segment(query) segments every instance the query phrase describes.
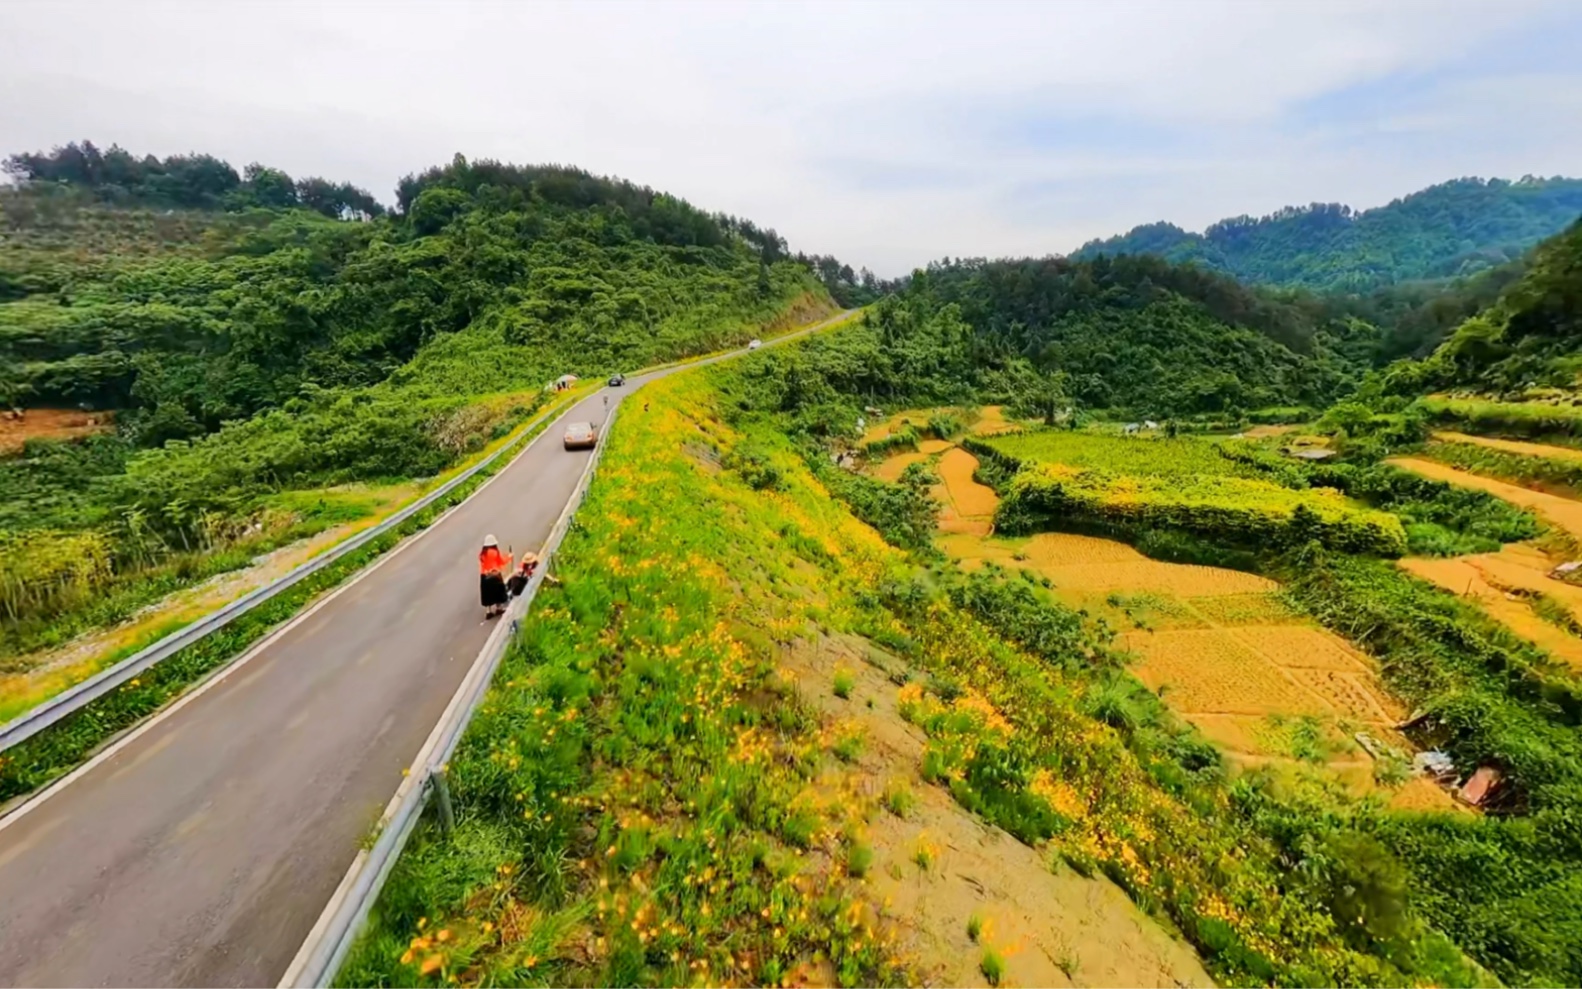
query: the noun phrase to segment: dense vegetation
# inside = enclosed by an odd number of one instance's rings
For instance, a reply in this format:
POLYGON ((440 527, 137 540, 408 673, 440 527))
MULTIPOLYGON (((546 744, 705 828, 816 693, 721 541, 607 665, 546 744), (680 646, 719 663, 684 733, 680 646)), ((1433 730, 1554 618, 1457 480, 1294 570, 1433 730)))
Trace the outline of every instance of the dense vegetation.
MULTIPOLYGON (((1478 765, 1497 765, 1507 781, 1492 815, 1476 818, 1385 811, 1373 804, 1265 788, 1244 777, 1236 784, 1235 813, 1216 820, 1216 827, 1235 830, 1242 849, 1272 842, 1285 870, 1342 870, 1380 898, 1372 907, 1439 928, 1476 959, 1511 982, 1573 982, 1582 971, 1582 956, 1575 951, 1582 853, 1575 834, 1582 767, 1575 726, 1582 715, 1582 684, 1573 672, 1468 604, 1375 558, 1277 538, 1237 556, 1218 531, 1206 540, 1164 518, 1107 518, 1106 531, 1168 558, 1258 569, 1283 581, 1306 611, 1379 657, 1387 683, 1422 716, 1411 733, 1420 746, 1448 750, 1466 773, 1478 765)), ((780 427, 800 438, 809 468, 825 479, 845 473, 829 465, 828 447, 849 444, 860 404, 927 405, 953 395, 956 402, 1001 378, 980 369, 966 373, 941 320, 914 321, 911 334, 886 338, 881 306, 867 324, 767 356, 724 387, 728 408, 771 411, 780 427), (928 351, 937 353, 932 371, 895 376, 897 364, 923 369, 928 351)), ((1421 479, 1370 460, 1376 451, 1362 443, 1345 463, 1301 464, 1250 444, 1226 446, 1217 471, 1206 460, 1208 443, 1172 460, 1180 441, 1123 440, 1054 431, 995 441, 1014 446, 1044 437, 1092 468, 1184 476, 1265 477, 1287 488, 1332 487, 1399 517, 1415 552, 1455 553, 1484 550, 1539 534, 1536 519, 1493 498, 1421 479), (1136 453, 1133 465, 1117 460, 1124 449, 1136 453)), ((927 510, 927 489, 865 480, 825 485, 895 543, 910 546, 916 512, 927 510)), ((1235 978, 1280 979, 1274 970, 1200 932, 1199 946, 1218 962, 1232 956, 1248 966, 1235 978)), ((1366 942, 1394 964, 1430 964, 1398 953, 1387 935, 1366 942)), ((895 599, 899 609, 909 600, 924 613, 935 599, 922 588, 895 599)), ((1005 488, 1014 475, 986 461, 982 477, 1005 488)), ((965 791, 961 798, 993 819, 995 802, 965 791)), ((1083 520, 1065 515, 1044 520, 1058 528, 1086 528, 1083 520)), ((948 751, 966 740, 941 724, 948 751)), ((917 716, 926 729, 939 724, 924 705, 917 716)), ((1325 983, 1341 978, 1331 969, 1308 977, 1325 983)), ((1433 939, 1419 933, 1416 950, 1427 950, 1433 939)), ((1397 428, 1402 416, 1375 415, 1397 428)), ((1382 978, 1351 972, 1355 982, 1382 978)))
POLYGON ((96 199, 109 203, 198 210, 303 207, 333 218, 367 218, 384 214, 384 207, 366 191, 346 183, 337 183, 316 177, 295 180, 282 170, 253 162, 241 174, 227 162, 205 154, 175 155, 163 159, 150 155, 140 158, 115 145, 103 152, 89 140, 44 152, 15 154, 4 160, 4 171, 20 182, 58 184, 89 190, 96 199))
MULTIPOLYGON (((1409 400, 1442 387, 1528 398, 1531 387, 1575 384, 1582 223, 1518 262, 1509 260, 1582 207, 1582 183, 1450 183, 1362 215, 1327 206, 1218 225, 1196 240, 1169 227, 1086 248, 1083 260, 943 261, 892 285, 827 257, 791 256, 775 231, 576 169, 456 161, 403 179, 389 213, 359 189, 191 155, 148 160, 83 144, 8 161, 23 186, 0 193, 0 400, 116 409, 120 431, 75 444, 38 442, 0 466, 1 661, 75 631, 93 598, 124 608, 283 540, 369 510, 338 483, 432 476, 542 407, 544 382, 562 373, 601 374, 720 347, 785 319, 882 298, 858 325, 726 368, 670 379, 613 439, 629 467, 602 475, 567 547, 565 581, 540 602, 454 765, 458 836, 419 844, 398 870, 375 931, 342 977, 350 980, 635 983, 735 977, 777 982, 813 956, 850 984, 904 975, 859 905, 866 797, 811 786, 862 744, 830 734, 774 673, 774 657, 827 633, 865 636, 926 676, 903 687, 900 710, 928 739, 920 772, 969 810, 1086 871, 1101 870, 1192 940, 1218 977, 1237 983, 1464 984, 1478 978, 1446 939, 1509 982, 1582 980, 1581 689, 1576 676, 1466 603, 1402 574, 1377 556, 1479 551, 1540 534, 1531 514, 1376 463, 1382 452, 1422 441, 1431 419, 1522 435, 1582 437, 1582 415, 1567 401, 1409 400), (1102 630, 1029 583, 938 566, 926 467, 890 485, 834 464, 858 443, 864 407, 968 405, 1001 402, 1050 428, 986 446, 983 477, 1001 489, 1004 527, 1099 527, 1161 556, 1253 568, 1281 579, 1308 613, 1374 653, 1394 691, 1420 711, 1414 740, 1508 777, 1488 817, 1403 814, 1226 770, 1216 750, 1130 677, 1102 630), (1261 448, 1179 439, 1135 441, 1072 431, 1087 414, 1211 422, 1300 419, 1356 392, 1323 418, 1346 463, 1301 465, 1261 448), (1158 251, 1255 280, 1352 291, 1332 298, 1251 288, 1158 251), (1452 286, 1380 284, 1457 273, 1452 286)), ((93 741, 13 766, 0 797, 49 777, 93 741)), ((1494 471, 1568 484, 1575 469, 1458 451, 1494 471)), ((120 699, 128 719, 177 689, 174 681, 120 699)), ((889 443, 960 431, 943 417, 889 443)), ((217 662, 223 643, 190 658, 192 670, 217 662)))
POLYGON ((894 681, 898 711, 928 736, 919 758, 903 757, 895 774, 943 787, 961 806, 1088 874, 1105 873, 1146 908, 1167 916, 1202 952, 1213 973, 1228 983, 1464 984, 1473 977, 1446 942, 1399 902, 1399 870, 1376 840, 1279 800, 1267 784, 1229 781, 1214 751, 1118 670, 1098 631, 1033 588, 991 574, 959 578, 884 546, 848 516, 815 476, 832 472, 818 438, 842 430, 849 397, 781 386, 798 375, 847 374, 870 333, 857 329, 702 375, 677 376, 654 387, 652 412, 617 423, 611 461, 631 466, 601 474, 566 550, 565 583, 540 601, 451 768, 458 830, 448 840, 430 831, 397 867, 372 930, 340 977, 344 984, 476 982, 671 983, 730 968, 751 982, 777 982, 822 951, 829 980, 851 985, 907 976, 907 957, 871 955, 866 925, 864 874, 884 862, 897 878, 934 866, 929 845, 870 847, 876 814, 906 818, 911 800, 857 785, 848 768, 865 750, 862 729, 824 722, 774 673, 777 657, 811 652, 826 636, 863 636, 894 681))
POLYGON ((1124 235, 1085 244, 1074 256, 1083 259, 1106 255, 1154 254, 1175 262, 1192 262, 1248 282, 1356 292, 1391 283, 1464 274, 1507 262, 1582 215, 1582 179, 1526 177, 1518 181, 1461 179, 1430 187, 1374 209, 1357 211, 1335 203, 1289 208, 1261 218, 1243 216, 1220 221, 1197 235, 1165 222, 1141 226, 1124 235))
POLYGON ((970 442, 969 450, 998 459, 1011 474, 995 519, 997 532, 1020 533, 1087 526, 1103 531, 1170 529, 1194 533, 1230 545, 1257 548, 1302 545, 1310 541, 1351 552, 1397 557, 1406 550, 1406 534, 1398 520, 1385 513, 1361 509, 1332 489, 1287 486, 1256 476, 1244 476, 1209 443, 1194 439, 1136 439, 1046 430, 1021 436, 970 442))
POLYGON ((1575 432, 1575 427, 1546 420, 1546 410, 1552 409, 1554 420, 1577 416, 1566 396, 1534 390, 1575 388, 1582 363, 1582 224, 1580 220, 1536 249, 1523 277, 1507 286, 1494 303, 1463 323, 1425 360, 1394 365, 1384 374, 1383 390, 1401 395, 1450 388, 1544 400, 1521 412, 1442 409, 1476 424, 1522 435, 1575 432))
POLYGON ((1051 258, 992 262, 977 260, 936 263, 916 273, 898 297, 878 310, 888 339, 907 336, 911 322, 934 323, 961 338, 948 355, 985 386, 1024 394, 1023 404, 1106 409, 1114 413, 1157 417, 1254 410, 1270 406, 1322 405, 1355 387, 1375 342, 1376 328, 1353 319, 1331 319, 1240 285, 1225 277, 1147 257, 1100 258, 1088 262, 1051 258))
MULTIPOLYGON (((286 200, 265 209, 250 201, 182 199, 172 177, 223 173, 187 160, 148 164, 137 183, 114 170, 73 171, 82 153, 68 148, 49 156, 25 156, 27 185, 0 193, 6 221, 5 279, 12 297, 0 305, 0 397, 12 403, 79 403, 117 410, 118 433, 81 444, 33 443, 22 457, 0 461, 0 550, 7 573, 38 591, 6 613, 1 653, 23 647, 62 610, 115 580, 176 554, 211 551, 253 531, 284 491, 434 475, 540 406, 547 382, 564 373, 599 375, 720 348, 785 320, 814 317, 832 308, 808 268, 788 257, 778 235, 635 185, 560 167, 523 168, 461 159, 401 181, 395 213, 359 222, 336 220, 286 200), (151 210, 98 203, 108 188, 142 190, 130 199, 194 206, 163 221, 151 210), (74 568, 34 572, 63 532, 84 540, 74 568)), ((289 527, 304 513, 301 503, 276 515, 289 527)))

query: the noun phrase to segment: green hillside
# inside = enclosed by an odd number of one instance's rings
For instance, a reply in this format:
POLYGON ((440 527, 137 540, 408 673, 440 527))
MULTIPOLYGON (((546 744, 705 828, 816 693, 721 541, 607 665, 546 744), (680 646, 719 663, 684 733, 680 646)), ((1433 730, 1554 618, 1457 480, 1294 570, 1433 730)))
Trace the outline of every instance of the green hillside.
MULTIPOLYGON (((546 383, 562 374, 601 375, 719 349, 780 322, 834 309, 809 267, 790 259, 776 234, 639 186, 566 168, 455 162, 401 180, 398 209, 387 216, 341 208, 335 219, 280 194, 281 206, 265 207, 244 193, 265 169, 208 198, 164 176, 158 192, 129 193, 53 176, 37 162, 73 157, 62 148, 53 156, 25 156, 37 177, 0 194, 5 242, 0 245, 0 398, 12 404, 115 410, 119 431, 80 443, 33 441, 21 456, 0 460, 0 563, 20 589, 1 602, 0 655, 50 640, 55 619, 102 595, 103 588, 180 564, 201 577, 191 558, 230 548, 261 526, 299 534, 317 511, 325 524, 346 519, 335 499, 299 499, 283 510, 282 493, 353 482, 432 477, 541 407, 546 383), (68 536, 81 540, 84 567, 57 569, 38 548, 68 536)), ((212 186, 218 168, 198 172, 212 186)))
POLYGON ((1285 301, 1217 274, 1144 255, 1076 261, 1057 258, 936 263, 914 274, 906 288, 878 310, 882 325, 904 328, 910 321, 942 320, 960 325, 962 356, 980 385, 1011 399, 1020 396, 1036 404, 1036 393, 1061 403, 1123 415, 1159 417, 1242 412, 1270 407, 1322 405, 1351 389, 1371 358, 1380 331, 1368 323, 1285 301))
POLYGON ((1358 211, 1336 203, 1287 208, 1263 217, 1240 216, 1216 222, 1199 235, 1164 222, 1140 226, 1123 235, 1087 243, 1072 256, 1085 259, 1105 255, 1151 254, 1224 272, 1246 282, 1354 292, 1396 282, 1463 275, 1512 260, 1539 241, 1558 232, 1582 214, 1582 179, 1527 177, 1517 181, 1466 178, 1435 185, 1374 209, 1358 211))
POLYGON ((1581 220, 1535 249, 1524 276, 1507 286, 1491 304, 1464 321, 1424 360, 1395 362, 1365 390, 1364 399, 1381 395, 1408 397, 1435 393, 1420 404, 1431 417, 1481 433, 1575 442, 1582 433, 1582 410, 1575 406, 1582 379, 1582 224, 1581 220))

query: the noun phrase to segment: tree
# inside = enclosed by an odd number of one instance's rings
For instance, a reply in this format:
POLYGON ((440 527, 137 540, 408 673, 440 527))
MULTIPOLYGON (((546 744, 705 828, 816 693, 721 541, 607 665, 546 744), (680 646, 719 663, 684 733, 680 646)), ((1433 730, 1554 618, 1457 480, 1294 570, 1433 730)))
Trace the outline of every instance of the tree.
POLYGON ((246 167, 241 193, 245 200, 255 205, 267 208, 288 208, 298 205, 297 185, 288 174, 283 171, 254 162, 246 167))

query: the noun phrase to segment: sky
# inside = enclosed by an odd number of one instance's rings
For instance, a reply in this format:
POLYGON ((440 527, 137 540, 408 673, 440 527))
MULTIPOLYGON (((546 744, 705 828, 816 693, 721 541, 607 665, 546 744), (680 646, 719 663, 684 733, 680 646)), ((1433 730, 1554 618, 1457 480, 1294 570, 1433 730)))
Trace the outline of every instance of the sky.
POLYGON ((358 184, 389 203, 398 177, 463 155, 524 163, 556 162, 623 177, 777 229, 795 248, 895 276, 940 257, 1048 255, 1158 219, 1196 230, 1220 218, 1318 201, 1371 207, 1456 176, 1582 175, 1582 3, 1572 0, 1029 2, 627 3, 181 2, 0 0, 0 155, 85 139, 158 155, 195 151, 358 184))

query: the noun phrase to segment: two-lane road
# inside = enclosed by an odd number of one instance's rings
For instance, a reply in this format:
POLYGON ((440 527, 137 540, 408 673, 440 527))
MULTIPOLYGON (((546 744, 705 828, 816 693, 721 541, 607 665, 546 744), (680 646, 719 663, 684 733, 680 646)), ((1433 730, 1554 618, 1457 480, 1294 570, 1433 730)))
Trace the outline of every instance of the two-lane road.
MULTIPOLYGON (((264 642, 218 677, 120 741, 69 778, 0 820, 0 985, 273 986, 280 978, 488 636, 492 626, 482 620, 472 562, 486 532, 521 551, 542 546, 592 454, 561 449, 563 422, 598 422, 641 382, 681 370, 673 367, 585 398, 462 505, 264 642)), ((780 343, 830 324, 833 320, 773 342, 780 343)))

